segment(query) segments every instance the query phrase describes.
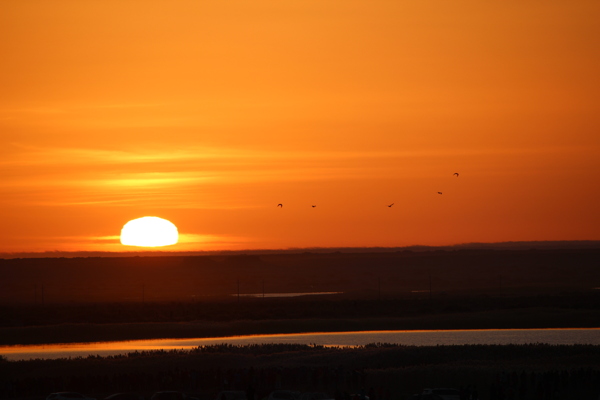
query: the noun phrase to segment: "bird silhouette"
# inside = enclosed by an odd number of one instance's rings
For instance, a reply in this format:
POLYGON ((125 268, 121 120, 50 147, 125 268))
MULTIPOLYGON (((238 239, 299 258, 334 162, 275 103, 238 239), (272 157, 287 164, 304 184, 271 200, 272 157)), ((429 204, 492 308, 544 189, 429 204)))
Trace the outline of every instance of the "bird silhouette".
POLYGON ((391 207, 395 204, 393 203, 392 203, 387 206, 390 207, 391 207))
POLYGON ((442 195, 442 192, 436 192, 441 195, 442 195))
POLYGON ((281 203, 276 206, 278 207, 283 207, 283 205, 281 203))
POLYGON ((317 205, 312 205, 312 208, 315 208, 316 206, 317 205))
POLYGON ((459 175, 459 173, 455 173, 452 175, 456 175, 457 178, 459 175))

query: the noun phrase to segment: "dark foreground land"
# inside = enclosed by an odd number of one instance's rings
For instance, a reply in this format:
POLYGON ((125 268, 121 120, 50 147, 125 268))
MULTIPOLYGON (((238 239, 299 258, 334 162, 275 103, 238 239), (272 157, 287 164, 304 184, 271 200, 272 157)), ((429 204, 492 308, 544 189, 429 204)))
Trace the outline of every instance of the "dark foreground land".
MULTIPOLYGON (((436 329, 600 327, 600 249, 548 249, 544 250, 478 250, 378 253, 322 253, 173 257, 0 259, 0 344, 100 341, 146 338, 221 336, 266 333, 403 329, 436 329), (302 293, 313 293, 302 297, 268 297, 275 293, 302 293), (316 292, 338 292, 322 296, 316 292)), ((100 398, 112 393, 132 390, 146 396, 158 390, 182 390, 203 400, 213 400, 221 388, 247 389, 251 384, 260 400, 275 388, 325 391, 339 400, 364 390, 371 400, 402 400, 426 387, 476 388, 480 399, 598 399, 600 392, 600 346, 554 346, 542 345, 409 347, 375 344, 356 348, 329 348, 299 345, 213 346, 187 351, 135 353, 116 357, 53 360, 11 361, 0 360, 0 398, 41 399, 53 391, 75 390, 100 398)))
POLYGON ((42 399, 50 393, 65 390, 78 391, 97 398, 103 398, 111 393, 134 391, 147 397, 156 391, 178 390, 203 400, 215 400, 218 392, 223 389, 252 390, 257 400, 265 398, 271 391, 279 388, 297 391, 323 391, 338 400, 349 399, 351 394, 364 392, 373 400, 403 400, 427 387, 462 388, 467 398, 498 400, 505 399, 558 399, 597 400, 600 393, 600 345, 553 346, 540 344, 495 346, 483 345, 421 347, 375 344, 354 348, 328 348, 317 346, 285 344, 238 346, 225 345, 201 347, 188 351, 151 351, 111 357, 92 357, 71 359, 0 362, 0 398, 27 399, 42 399))

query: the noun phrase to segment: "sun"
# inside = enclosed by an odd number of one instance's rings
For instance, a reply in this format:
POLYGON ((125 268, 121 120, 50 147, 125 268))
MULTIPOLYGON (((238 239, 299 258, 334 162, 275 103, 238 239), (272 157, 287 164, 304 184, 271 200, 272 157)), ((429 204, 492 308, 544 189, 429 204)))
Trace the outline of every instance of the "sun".
POLYGON ((141 218, 135 219, 128 222, 124 225, 121 231, 120 240, 123 245, 147 247, 156 247, 172 245, 178 243, 178 231, 176 226, 168 220, 152 216, 147 216, 141 218))

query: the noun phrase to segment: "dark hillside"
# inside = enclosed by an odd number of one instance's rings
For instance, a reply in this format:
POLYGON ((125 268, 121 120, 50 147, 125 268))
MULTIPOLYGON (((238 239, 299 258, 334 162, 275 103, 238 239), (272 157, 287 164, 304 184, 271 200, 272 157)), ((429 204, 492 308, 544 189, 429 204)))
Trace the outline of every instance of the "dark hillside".
POLYGON ((222 336, 240 334, 351 330, 599 327, 600 304, 600 250, 571 249, 526 251, 506 250, 475 250, 381 253, 319 253, 215 256, 100 258, 52 258, 0 260, 0 312, 2 316, 0 338, 1 343, 25 343, 110 340, 161 337, 222 336), (306 293, 297 297, 280 297, 281 293, 306 293), (160 327, 144 324, 161 323, 160 327))
POLYGON ((192 301, 208 297, 237 295, 239 287, 240 294, 312 292, 343 292, 354 298, 408 298, 418 296, 429 296, 430 289, 433 294, 506 296, 574 292, 589 292, 600 286, 600 250, 593 249, 519 251, 469 250, 450 251, 381 253, 317 253, 219 256, 91 258, 49 258, 0 260, 0 304, 28 304, 165 301, 192 301))

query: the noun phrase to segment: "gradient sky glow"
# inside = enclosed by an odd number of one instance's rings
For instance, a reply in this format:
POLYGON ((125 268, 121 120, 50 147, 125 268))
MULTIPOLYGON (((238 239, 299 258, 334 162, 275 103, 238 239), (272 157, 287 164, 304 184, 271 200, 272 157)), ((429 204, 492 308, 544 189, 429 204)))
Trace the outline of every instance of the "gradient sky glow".
POLYGON ((168 250, 256 249, 302 247, 439 245, 460 243, 532 240, 600 240, 600 1, 510 0, 506 2, 421 0, 255 0, 251 1, 145 0, 66 1, 6 0, 0 3, 0 170, 0 252, 39 251, 131 251, 119 243, 119 233, 126 221, 148 215, 166 218, 178 227, 181 241, 168 250))

